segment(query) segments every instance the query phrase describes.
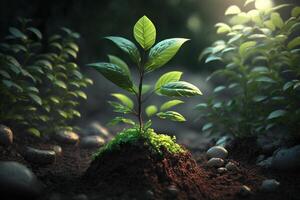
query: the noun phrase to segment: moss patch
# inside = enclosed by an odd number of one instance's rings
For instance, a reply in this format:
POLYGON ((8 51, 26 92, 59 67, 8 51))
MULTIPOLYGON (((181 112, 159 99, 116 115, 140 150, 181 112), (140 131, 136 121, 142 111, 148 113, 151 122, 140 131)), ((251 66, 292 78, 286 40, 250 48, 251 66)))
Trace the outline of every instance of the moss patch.
POLYGON ((168 152, 173 153, 182 153, 186 151, 180 146, 180 145, 176 143, 176 138, 175 136, 171 137, 167 135, 163 134, 159 134, 155 133, 153 129, 149 129, 141 134, 138 129, 132 128, 129 129, 126 129, 121 132, 113 139, 104 146, 99 149, 93 156, 94 159, 99 156, 108 151, 111 151, 120 149, 120 145, 122 144, 129 143, 134 144, 134 143, 138 144, 140 141, 144 141, 146 143, 156 152, 160 154, 162 154, 161 148, 165 148, 168 152))

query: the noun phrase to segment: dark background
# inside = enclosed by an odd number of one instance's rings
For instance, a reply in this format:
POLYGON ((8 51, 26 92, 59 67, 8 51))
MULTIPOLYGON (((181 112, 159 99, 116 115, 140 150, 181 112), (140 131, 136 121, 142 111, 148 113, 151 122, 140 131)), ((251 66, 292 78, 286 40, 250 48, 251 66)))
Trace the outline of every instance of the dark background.
MULTIPOLYGON (((231 5, 237 5, 242 7, 244 0, 96 0, 26 0, 0 0, 0 38, 2 38, 7 34, 9 26, 13 26, 16 22, 17 17, 32 18, 35 26, 39 28, 43 34, 44 38, 58 31, 60 27, 67 27, 81 34, 79 42, 80 50, 77 62, 80 64, 82 70, 95 81, 95 85, 87 89, 89 99, 87 103, 82 104, 81 109, 85 117, 98 118, 100 111, 105 122, 110 117, 112 112, 105 102, 110 98, 109 93, 118 91, 116 87, 107 81, 101 76, 93 71, 84 66, 85 64, 105 60, 107 54, 116 54, 123 58, 130 63, 126 56, 113 45, 101 38, 105 36, 112 35, 122 36, 127 38, 133 40, 132 30, 135 23, 141 16, 146 15, 152 20, 156 27, 157 31, 157 42, 164 39, 174 37, 185 37, 191 39, 167 65, 164 69, 158 70, 147 80, 153 82, 166 70, 184 70, 186 75, 182 78, 191 82, 199 87, 207 97, 211 88, 210 84, 204 81, 208 74, 221 65, 219 64, 205 64, 198 60, 199 55, 203 49, 222 36, 216 36, 214 24, 218 22, 226 22, 224 15, 226 8, 231 5), (110 113, 109 116, 102 113, 110 113)), ((300 4, 300 0, 275 0, 274 4, 287 3, 300 4)), ((198 97, 191 102, 186 106, 193 106, 204 97, 198 97)), ((282 10, 284 12, 290 12, 290 8, 282 10)), ((188 115, 191 109, 184 109, 188 115)), ((251 9, 252 4, 246 8, 251 9)), ((288 14, 283 13, 283 17, 288 14)))

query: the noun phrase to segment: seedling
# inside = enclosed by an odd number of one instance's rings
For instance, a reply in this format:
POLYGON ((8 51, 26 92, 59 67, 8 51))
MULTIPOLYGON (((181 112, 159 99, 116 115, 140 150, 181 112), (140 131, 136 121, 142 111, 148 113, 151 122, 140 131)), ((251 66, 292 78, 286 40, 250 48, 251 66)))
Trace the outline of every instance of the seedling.
MULTIPOLYGON (((181 38, 173 38, 164 40, 154 45, 156 40, 156 29, 153 23, 146 16, 142 16, 135 24, 133 30, 134 37, 141 48, 141 52, 134 43, 122 37, 110 36, 104 38, 111 41, 115 44, 131 58, 138 72, 139 77, 139 81, 137 85, 133 82, 130 70, 127 64, 121 59, 113 55, 109 55, 109 62, 105 62, 93 63, 88 65, 98 71, 106 78, 136 98, 137 106, 134 106, 133 100, 124 94, 116 93, 112 94, 119 102, 111 101, 109 102, 116 112, 124 114, 131 114, 136 116, 138 123, 129 118, 119 116, 112 120, 112 124, 123 122, 131 125, 138 130, 138 134, 149 133, 148 129, 151 127, 151 119, 144 123, 143 116, 143 104, 152 94, 163 95, 169 97, 188 97, 203 94, 197 87, 190 83, 180 80, 182 72, 176 71, 172 71, 164 74, 158 79, 154 87, 149 85, 145 85, 143 81, 145 76, 165 65, 177 52, 180 48, 189 39, 181 38)), ((185 121, 184 116, 177 112, 169 109, 184 102, 180 100, 176 99, 164 103, 160 108, 154 105, 150 105, 146 107, 145 112, 149 119, 154 116, 164 119, 181 122, 185 121)))

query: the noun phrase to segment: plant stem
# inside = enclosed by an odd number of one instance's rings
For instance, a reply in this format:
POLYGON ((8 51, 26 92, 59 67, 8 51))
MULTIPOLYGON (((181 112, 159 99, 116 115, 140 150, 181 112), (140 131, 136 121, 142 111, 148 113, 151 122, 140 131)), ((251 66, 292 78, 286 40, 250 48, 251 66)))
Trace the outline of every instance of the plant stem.
POLYGON ((139 89, 138 94, 138 117, 140 128, 140 133, 142 130, 143 125, 142 112, 142 90, 143 80, 144 74, 144 70, 142 69, 140 73, 139 89))

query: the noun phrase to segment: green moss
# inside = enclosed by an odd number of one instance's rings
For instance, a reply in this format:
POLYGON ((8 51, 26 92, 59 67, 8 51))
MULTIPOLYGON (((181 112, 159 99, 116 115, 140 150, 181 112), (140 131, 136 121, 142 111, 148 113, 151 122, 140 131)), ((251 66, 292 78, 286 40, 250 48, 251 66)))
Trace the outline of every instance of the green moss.
POLYGON ((156 152, 160 154, 162 154, 161 148, 164 148, 171 153, 182 153, 186 151, 180 146, 180 145, 176 143, 176 138, 175 136, 171 137, 167 135, 155 133, 153 129, 149 129, 141 134, 138 129, 134 128, 129 128, 131 129, 126 129, 121 132, 113 139, 104 146, 99 149, 93 156, 94 160, 97 157, 102 155, 103 153, 119 149, 121 144, 130 143, 132 144, 137 143, 142 140, 149 144, 150 147, 156 152))

